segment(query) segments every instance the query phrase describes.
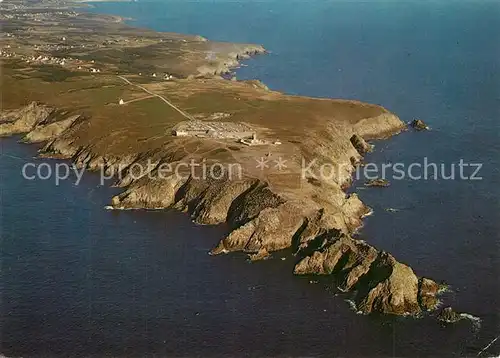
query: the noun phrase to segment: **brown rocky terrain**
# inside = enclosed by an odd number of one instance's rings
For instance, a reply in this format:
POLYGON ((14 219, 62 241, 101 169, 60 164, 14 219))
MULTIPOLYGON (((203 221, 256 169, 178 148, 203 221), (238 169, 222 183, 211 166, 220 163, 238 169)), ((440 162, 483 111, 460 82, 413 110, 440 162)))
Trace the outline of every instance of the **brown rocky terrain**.
MULTIPOLYGON (((204 39, 173 34, 159 34, 130 28, 120 23, 109 24, 98 18, 80 22, 57 17, 57 26, 42 39, 46 45, 54 42, 62 25, 70 25, 76 34, 88 29, 88 21, 94 25, 86 38, 90 45, 100 43, 104 30, 121 37, 119 45, 94 50, 86 54, 102 63, 101 72, 82 71, 75 67, 64 67, 24 61, 14 56, 2 60, 2 112, 0 118, 0 135, 23 134, 26 142, 46 142, 41 154, 70 159, 79 166, 115 176, 117 186, 123 187, 123 192, 110 200, 113 208, 174 208, 187 212, 195 222, 202 224, 228 223, 232 231, 210 253, 215 254, 242 251, 257 259, 277 250, 292 248, 298 261, 293 272, 298 275, 330 275, 342 291, 353 292, 358 309, 364 313, 417 314, 436 305, 437 286, 432 280, 418 277, 410 267, 398 261, 392 256, 350 236, 362 223, 362 217, 370 211, 355 194, 346 194, 344 190, 351 182, 352 173, 367 151, 371 150, 368 140, 390 136, 403 130, 405 126, 398 117, 381 106, 352 101, 288 96, 268 89, 256 81, 227 81, 213 75, 228 70, 240 56, 261 51, 261 47, 252 45, 216 44, 204 39), (227 123, 245 123, 262 142, 253 146, 215 136, 174 136, 172 131, 186 116, 227 123), (175 79, 139 76, 142 66, 153 66, 147 72, 176 73, 175 79), (192 162, 218 168, 219 172, 203 175, 201 166, 189 167, 192 162), (154 59, 134 56, 138 49, 150 51, 154 59), (203 55, 215 50, 215 58, 225 59, 214 67, 213 58, 203 55), (148 45, 138 45, 131 39, 140 35, 148 45), (189 61, 184 61, 183 46, 189 46, 189 61), (235 175, 226 169, 232 166, 238 169, 235 175), (159 61, 165 56, 171 61, 159 61), (121 65, 125 57, 127 68, 121 65)), ((8 41, 19 46, 19 52, 27 54, 30 42, 22 35, 32 23, 24 19, 8 25, 19 37, 8 41)), ((51 50, 46 46, 44 56, 60 56, 59 50, 51 50)), ((64 56, 77 57, 71 47, 64 56)))

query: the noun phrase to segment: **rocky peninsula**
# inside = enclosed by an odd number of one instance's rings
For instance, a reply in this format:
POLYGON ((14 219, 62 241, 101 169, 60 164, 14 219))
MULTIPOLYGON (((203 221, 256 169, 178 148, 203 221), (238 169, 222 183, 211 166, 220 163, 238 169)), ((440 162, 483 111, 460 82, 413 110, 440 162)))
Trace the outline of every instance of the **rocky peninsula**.
POLYGON ((202 37, 149 31, 128 26, 117 18, 78 12, 67 3, 36 2, 29 5, 4 5, 0 17, 4 32, 0 56, 2 68, 2 110, 0 120, 0 135, 22 134, 25 142, 45 142, 41 155, 69 159, 77 165, 116 178, 115 185, 123 188, 123 192, 110 200, 115 209, 150 209, 173 208, 186 212, 196 223, 214 225, 226 222, 232 231, 210 252, 214 255, 239 251, 261 259, 274 251, 292 248, 296 275, 326 275, 354 300, 360 313, 416 314, 436 308, 438 285, 431 279, 420 277, 409 267, 392 256, 352 236, 369 210, 355 194, 345 194, 354 171, 371 147, 366 141, 392 136, 406 127, 397 116, 381 106, 347 100, 321 99, 287 95, 270 90, 258 81, 225 80, 240 61, 266 51, 261 45, 212 42, 202 37), (206 166, 220 168, 208 176, 201 172, 206 166), (234 176, 226 169, 237 164, 238 175, 234 176))

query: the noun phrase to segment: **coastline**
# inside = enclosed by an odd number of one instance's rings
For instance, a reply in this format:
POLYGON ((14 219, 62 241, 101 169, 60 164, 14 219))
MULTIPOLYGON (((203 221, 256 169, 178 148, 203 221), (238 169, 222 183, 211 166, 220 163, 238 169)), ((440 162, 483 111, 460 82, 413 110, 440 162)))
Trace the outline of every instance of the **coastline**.
MULTIPOLYGON (((244 66, 248 66, 244 62, 258 55, 265 55, 269 53, 268 49, 261 45, 249 44, 242 44, 247 46, 247 48, 230 53, 228 58, 222 66, 219 64, 216 68, 208 67, 199 75, 219 76, 226 80, 236 80, 233 70, 235 70, 244 66)), ((117 19, 117 21, 122 23, 130 28, 143 29, 150 31, 156 32, 156 30, 146 27, 140 27, 136 26, 131 23, 135 19, 132 17, 127 17, 111 14, 92 13, 99 16, 110 16, 117 19)), ((78 4, 86 4, 93 9, 92 3, 112 2, 115 3, 125 2, 126 3, 134 2, 137 0, 70 0, 70 4, 72 2, 78 4)), ((187 36, 191 36, 204 41, 208 41, 207 38, 200 34, 189 35, 185 34, 187 36)), ((268 87, 258 79, 253 79, 253 81, 266 88, 268 87)))
MULTIPOLYGON (((342 148, 330 152, 326 146, 325 154, 337 156, 348 168, 337 180, 337 188, 330 186, 336 193, 327 211, 313 202, 304 207, 301 199, 295 198, 296 192, 275 190, 275 183, 250 177, 235 183, 226 180, 210 182, 201 181, 188 177, 185 181, 171 176, 160 183, 149 181, 145 178, 134 179, 129 171, 132 164, 152 160, 155 164, 151 171, 157 170, 163 159, 175 157, 177 144, 164 148, 162 152, 138 153, 127 155, 103 155, 102 150, 96 150, 91 138, 86 145, 78 144, 78 132, 89 123, 79 117, 73 117, 47 124, 47 120, 53 111, 53 107, 33 103, 19 111, 8 113, 12 120, 0 125, 0 130, 6 135, 10 132, 29 133, 27 139, 35 135, 37 141, 49 141, 43 150, 44 155, 53 155, 70 159, 80 167, 86 167, 91 170, 99 170, 104 167, 107 172, 115 172, 119 166, 126 168, 124 178, 117 185, 126 188, 123 193, 111 200, 115 208, 175 208, 189 213, 194 221, 203 224, 214 224, 226 221, 235 230, 213 250, 214 254, 238 251, 265 256, 270 252, 291 247, 295 249, 300 259, 295 268, 295 274, 331 275, 343 283, 343 289, 357 292, 356 303, 363 313, 376 312, 398 314, 417 314, 436 306, 437 283, 424 278, 418 278, 409 267, 396 261, 390 254, 378 251, 371 246, 350 237, 351 233, 362 224, 362 217, 367 214, 368 208, 354 195, 346 196, 342 189, 348 184, 355 166, 350 160, 354 157, 359 164, 363 153, 350 142, 352 133, 367 139, 383 138, 403 130, 404 126, 397 117, 384 109, 376 108, 378 115, 358 118, 354 125, 349 124, 349 130, 342 129, 340 135, 335 128, 329 135, 342 138, 342 148)), ((306 97, 288 96, 264 89, 254 88, 259 94, 298 101, 320 101, 337 106, 353 106, 360 110, 367 105, 356 101, 339 101, 310 99, 306 97)), ((202 75, 222 73, 220 69, 208 66, 202 75)), ((223 64, 222 69, 234 67, 235 61, 223 64)), ((239 57, 244 54, 229 53, 238 64, 239 57)))

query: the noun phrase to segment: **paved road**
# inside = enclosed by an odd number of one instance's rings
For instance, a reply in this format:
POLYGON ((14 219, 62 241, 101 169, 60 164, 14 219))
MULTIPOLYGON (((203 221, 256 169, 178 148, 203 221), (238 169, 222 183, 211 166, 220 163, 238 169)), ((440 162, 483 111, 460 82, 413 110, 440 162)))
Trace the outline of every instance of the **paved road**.
POLYGON ((185 112, 180 109, 163 96, 162 96, 150 91, 144 87, 133 83, 126 78, 122 76, 118 75, 118 77, 127 83, 131 85, 139 88, 151 95, 159 98, 186 118, 190 120, 194 120, 194 118, 185 112))

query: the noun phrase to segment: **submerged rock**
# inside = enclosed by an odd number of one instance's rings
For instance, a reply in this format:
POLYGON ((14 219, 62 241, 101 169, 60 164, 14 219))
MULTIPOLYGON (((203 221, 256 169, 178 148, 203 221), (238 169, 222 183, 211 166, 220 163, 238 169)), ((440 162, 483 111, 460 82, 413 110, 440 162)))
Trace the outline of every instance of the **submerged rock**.
POLYGON ((410 124, 411 127, 419 131, 428 130, 429 130, 429 125, 428 127, 426 123, 419 119, 414 119, 410 124))
POLYGON ((385 211, 395 213, 395 212, 399 212, 401 210, 394 208, 386 208, 385 211))

